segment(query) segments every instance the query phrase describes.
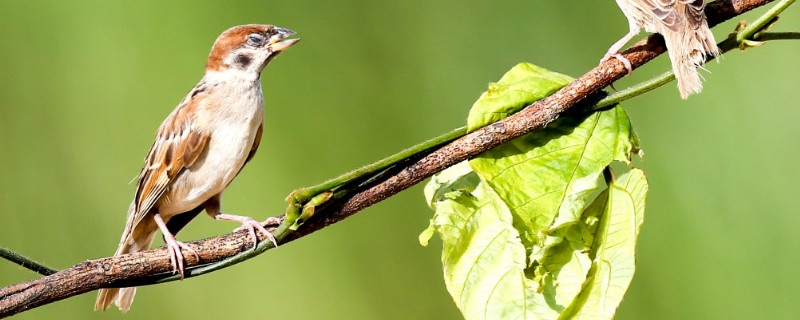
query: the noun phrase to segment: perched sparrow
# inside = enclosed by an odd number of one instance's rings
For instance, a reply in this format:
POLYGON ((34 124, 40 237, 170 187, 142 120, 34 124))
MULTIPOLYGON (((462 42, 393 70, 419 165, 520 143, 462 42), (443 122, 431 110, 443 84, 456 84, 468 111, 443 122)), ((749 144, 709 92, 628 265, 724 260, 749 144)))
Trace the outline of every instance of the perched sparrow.
POLYGON ((632 70, 630 62, 619 54, 619 50, 643 28, 648 32, 655 32, 660 34, 664 37, 681 96, 684 100, 691 94, 700 92, 702 88, 700 76, 696 69, 705 62, 707 55, 718 56, 720 52, 715 42, 714 37, 708 26, 704 12, 706 0, 615 0, 629 21, 630 32, 614 44, 608 51, 602 61, 615 57, 625 65, 630 74, 632 70))
MULTIPOLYGON (((203 209, 214 219, 240 222, 242 229, 248 229, 255 245, 258 231, 265 234, 274 242, 272 235, 258 222, 248 217, 220 213, 221 194, 256 152, 262 135, 264 112, 264 101, 260 80, 261 72, 270 61, 282 51, 296 43, 299 39, 283 40, 296 32, 269 25, 243 25, 228 29, 218 37, 208 58, 203 78, 187 95, 161 125, 139 176, 135 197, 129 208, 127 222, 115 256, 149 249, 158 229, 162 232, 174 270, 183 275, 184 256, 180 249, 198 257, 196 251, 175 239, 174 235, 203 209)), ((94 310, 107 309, 113 301, 123 311, 127 311, 132 303, 136 287, 100 289, 94 310)))

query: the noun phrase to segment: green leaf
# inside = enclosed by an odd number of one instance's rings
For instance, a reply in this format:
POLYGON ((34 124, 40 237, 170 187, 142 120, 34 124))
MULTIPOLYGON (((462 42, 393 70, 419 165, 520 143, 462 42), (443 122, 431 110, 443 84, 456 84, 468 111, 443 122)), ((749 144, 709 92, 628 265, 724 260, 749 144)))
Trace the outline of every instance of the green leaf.
POLYGON ((642 170, 638 169, 632 169, 610 185, 609 189, 603 192, 608 196, 597 198, 606 202, 604 211, 597 230, 592 250, 594 257, 589 275, 580 294, 559 319, 612 319, 618 306, 632 279, 635 269, 635 258, 636 240, 643 221, 645 200, 648 189, 648 184, 642 170))
POLYGON ((548 239, 548 235, 557 229, 576 222, 592 196, 601 185, 602 170, 614 159, 630 163, 630 156, 638 147, 627 116, 622 108, 618 106, 608 110, 594 113, 584 117, 568 116, 554 122, 544 129, 530 133, 482 154, 470 161, 473 170, 500 195, 511 209, 515 226, 520 231, 523 242, 532 256, 531 260, 541 259, 548 247, 560 243, 561 235, 548 239))
POLYGON ((643 224, 646 196, 649 190, 649 185, 643 170, 635 168, 618 178, 614 183, 615 184, 628 192, 633 200, 636 218, 636 232, 635 237, 638 237, 641 225, 643 224))
MULTIPOLYGON (((436 204, 448 199, 457 198, 462 192, 472 192, 480 180, 477 175, 471 169, 467 162, 465 161, 451 167, 431 177, 431 179, 426 185, 424 189, 424 194, 428 204, 433 210, 437 210, 436 204)), ((433 235, 436 215, 430 222, 429 227, 420 234, 419 239, 421 245, 427 246, 428 242, 433 235)))
MULTIPOLYGON (((512 215, 502 199, 482 182, 475 179, 464 180, 460 191, 453 190, 432 202, 436 212, 429 228, 439 234, 443 241, 442 261, 447 289, 466 319, 499 319, 516 318, 539 319, 568 319, 573 316, 590 319, 592 314, 601 314, 600 319, 610 319, 619 303, 633 275, 635 242, 643 217, 647 183, 641 170, 635 169, 624 175, 607 190, 603 191, 584 211, 579 221, 566 229, 565 241, 550 248, 542 287, 531 275, 526 274, 526 258, 525 249, 512 222, 512 215)), ((465 170, 465 162, 440 173, 451 181, 457 181, 471 176, 471 172, 465 170)))
MULTIPOLYGON (((603 170, 613 159, 630 163, 631 153, 638 152, 638 142, 626 114, 622 108, 618 106, 611 109, 586 116, 566 116, 554 122, 544 129, 535 131, 482 154, 469 162, 473 170, 496 191, 511 209, 514 219, 515 228, 520 231, 522 240, 533 262, 543 258, 546 249, 561 242, 563 235, 548 236, 553 230, 575 223, 588 203, 590 196, 598 191, 603 170)), ((569 77, 526 63, 521 63, 510 70, 496 83, 491 85, 473 106, 468 120, 469 128, 475 128, 500 119, 549 94, 572 81, 569 77)))
POLYGON ((428 205, 435 210, 435 203, 447 198, 449 193, 454 192, 459 192, 464 191, 471 192, 479 181, 479 177, 474 173, 467 162, 461 162, 433 176, 424 188, 424 192, 428 205))
MULTIPOLYGON (((559 313, 549 306, 544 296, 537 293, 538 284, 525 276, 526 253, 516 231, 513 227, 511 213, 500 198, 489 188, 477 179, 467 179, 471 184, 464 184, 461 192, 438 193, 446 195, 432 200, 436 212, 432 220, 430 229, 435 230, 443 240, 442 262, 444 267, 444 278, 448 290, 466 319, 513 319, 517 318, 538 319, 555 319, 559 313)), ((465 162, 441 172, 442 176, 451 177, 464 173, 463 168, 470 168, 465 162)), ((460 177, 468 177, 469 173, 460 177)))
MULTIPOLYGON (((576 315, 613 314, 632 276, 633 260, 615 258, 618 252, 629 253, 634 249, 643 211, 646 182, 641 171, 631 170, 605 190, 604 171, 614 159, 630 164, 632 154, 640 153, 636 136, 623 109, 617 107, 587 115, 564 116, 544 129, 530 133, 435 175, 424 189, 427 202, 436 211, 428 227, 419 237, 424 246, 435 233, 443 240, 442 261, 447 289, 466 319, 565 319, 576 315), (633 233, 616 235, 613 226, 628 213, 636 227, 633 233), (596 284, 604 274, 620 278, 608 281, 617 289, 607 294, 597 294, 603 287, 596 284), (621 205, 620 189, 629 195, 631 206, 621 205)), ((500 119, 547 95, 569 81, 567 77, 527 64, 516 66, 476 102, 470 114, 469 127, 475 128, 500 119)))
POLYGON ((497 83, 490 84, 488 91, 484 92, 471 109, 468 119, 468 131, 472 131, 485 125, 502 119, 522 109, 529 104, 545 97, 571 82, 573 79, 565 75, 553 72, 529 63, 520 63, 507 72, 497 83))

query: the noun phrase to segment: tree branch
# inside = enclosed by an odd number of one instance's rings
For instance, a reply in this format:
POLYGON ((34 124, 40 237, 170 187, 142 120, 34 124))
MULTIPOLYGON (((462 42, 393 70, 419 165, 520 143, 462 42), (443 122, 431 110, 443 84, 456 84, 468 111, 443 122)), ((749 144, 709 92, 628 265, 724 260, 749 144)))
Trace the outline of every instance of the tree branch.
MULTIPOLYGON (((601 90, 627 74, 624 65, 614 58, 606 61, 548 97, 532 104, 521 111, 502 120, 472 132, 435 150, 420 154, 421 158, 409 164, 397 173, 382 180, 376 181, 362 190, 345 198, 331 210, 315 216, 294 233, 287 235, 287 241, 304 236, 345 218, 414 185, 446 168, 534 130, 543 128, 555 120, 562 114, 580 103, 585 107, 589 107, 605 95, 601 90)), ((710 3, 705 9, 711 27, 751 10, 769 3, 774 0, 726 0, 710 3)), ((666 51, 664 40, 660 35, 654 34, 640 41, 622 53, 631 63, 632 67, 636 69, 666 51)))
MULTIPOLYGON (((300 238, 346 218, 355 213, 414 185, 446 168, 529 132, 546 126, 568 110, 585 110, 605 95, 600 90, 626 75, 626 69, 618 60, 612 59, 605 62, 545 99, 538 101, 512 116, 472 132, 446 144, 425 150, 390 167, 385 171, 352 189, 350 193, 319 210, 295 232, 291 232, 279 242, 284 243, 300 238)), ((175 279, 166 249, 162 248, 119 256, 86 261, 51 275, 0 289, 0 318, 8 316, 79 294, 106 287, 121 287, 145 285, 175 279)), ((240 262, 252 247, 247 233, 243 231, 188 243, 199 253, 200 259, 187 255, 187 276, 197 275, 215 270, 202 270, 203 266, 223 261, 240 262)), ((707 6, 706 11, 710 27, 770 2, 774 0, 726 0, 713 2, 707 6)), ((664 39, 658 35, 652 35, 623 52, 634 68, 641 66, 665 51, 664 39)))

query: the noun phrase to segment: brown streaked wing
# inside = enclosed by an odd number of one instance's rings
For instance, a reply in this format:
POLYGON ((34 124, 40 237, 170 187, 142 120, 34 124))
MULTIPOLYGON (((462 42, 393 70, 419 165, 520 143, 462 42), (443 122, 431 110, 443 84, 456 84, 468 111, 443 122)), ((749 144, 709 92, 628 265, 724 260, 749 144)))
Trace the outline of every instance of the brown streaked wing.
POLYGON ((700 28, 705 20, 704 8, 706 4, 707 0, 679 0, 685 4, 686 16, 687 21, 689 25, 692 30, 700 28))
POLYGON ((680 0, 629 0, 632 2, 644 12, 646 13, 650 12, 651 16, 659 21, 668 28, 673 31, 680 29, 680 24, 677 23, 679 20, 677 9, 677 2, 680 0))
POLYGON ((133 227, 149 212, 168 187, 170 183, 183 169, 191 166, 197 159, 202 152, 208 140, 209 136, 196 128, 191 115, 195 108, 192 99, 188 99, 189 102, 181 105, 172 112, 162 124, 157 133, 156 140, 145 159, 145 163, 140 174, 135 199, 135 216, 133 227))
POLYGON ((705 19, 704 8, 707 2, 706 0, 629 0, 635 3, 642 9, 647 10, 652 13, 653 17, 659 20, 668 28, 673 31, 678 31, 682 28, 685 28, 682 23, 678 23, 682 20, 680 16, 687 22, 691 30, 699 28, 705 19))

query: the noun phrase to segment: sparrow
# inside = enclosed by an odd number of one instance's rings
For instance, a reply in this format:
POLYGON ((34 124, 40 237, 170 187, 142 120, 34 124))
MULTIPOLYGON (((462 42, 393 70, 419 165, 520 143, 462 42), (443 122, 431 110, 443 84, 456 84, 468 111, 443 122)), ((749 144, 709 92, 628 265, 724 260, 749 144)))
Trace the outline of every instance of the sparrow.
MULTIPOLYGON (((295 44, 300 39, 287 39, 294 31, 270 25, 251 24, 233 27, 223 32, 216 40, 208 57, 203 77, 161 124, 139 175, 134 199, 129 207, 127 221, 115 256, 146 250, 150 247, 156 233, 160 229, 169 252, 172 267, 183 279, 185 258, 182 250, 198 258, 197 252, 187 245, 176 240, 174 235, 203 210, 213 219, 239 222, 243 225, 235 230, 246 229, 255 244, 258 240, 256 232, 264 234, 274 243, 275 239, 262 225, 275 222, 275 217, 260 223, 249 217, 222 213, 220 209, 222 193, 257 151, 263 131, 264 101, 260 79, 262 70, 279 53, 295 44)), ((94 310, 108 308, 113 301, 124 313, 131 307, 136 287, 100 289, 94 310)))
POLYGON ((613 57, 621 61, 625 65, 629 75, 632 71, 631 62, 619 54, 619 50, 643 28, 648 32, 655 32, 661 34, 665 40, 681 97, 685 100, 690 94, 702 92, 702 84, 697 68, 701 66, 709 56, 714 57, 719 55, 720 51, 708 26, 704 10, 707 0, 615 0, 628 20, 630 32, 610 47, 601 62, 608 60, 613 57))

